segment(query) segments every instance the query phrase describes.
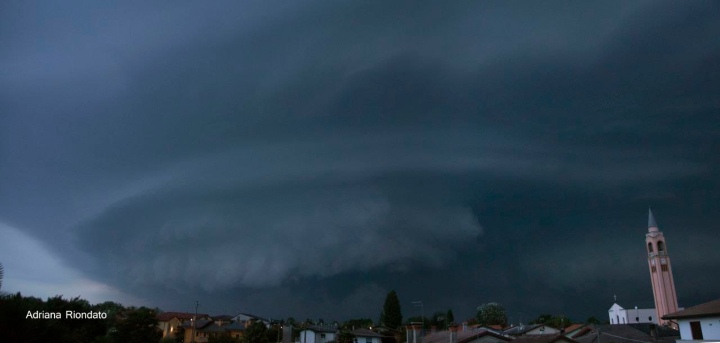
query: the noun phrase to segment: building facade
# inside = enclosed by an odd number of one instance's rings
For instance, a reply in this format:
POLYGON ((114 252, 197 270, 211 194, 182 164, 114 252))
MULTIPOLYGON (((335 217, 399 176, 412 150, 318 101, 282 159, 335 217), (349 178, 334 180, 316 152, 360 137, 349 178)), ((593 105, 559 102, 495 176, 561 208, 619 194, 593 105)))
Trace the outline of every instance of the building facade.
POLYGON ((655 308, 649 308, 641 309, 636 307, 632 309, 626 309, 616 303, 608 311, 610 324, 625 324, 648 323, 654 323, 659 324, 661 319, 657 316, 657 312, 655 308))
POLYGON ((676 342, 680 343, 693 342, 716 342, 720 341, 720 299, 712 301, 688 308, 688 309, 666 315, 663 319, 674 321, 678 323, 681 338, 676 342))

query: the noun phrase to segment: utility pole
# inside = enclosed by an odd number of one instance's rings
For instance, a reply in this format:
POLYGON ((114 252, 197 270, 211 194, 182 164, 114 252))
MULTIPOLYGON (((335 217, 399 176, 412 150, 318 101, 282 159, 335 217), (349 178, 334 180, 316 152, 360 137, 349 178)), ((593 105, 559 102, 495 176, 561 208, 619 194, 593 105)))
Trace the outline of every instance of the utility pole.
POLYGON ((416 306, 420 306, 421 308, 421 316, 422 326, 421 335, 424 337, 425 324, 424 319, 424 305, 422 301, 415 301, 411 303, 416 306))
POLYGON ((191 342, 194 343, 195 343, 196 327, 197 317, 197 313, 199 304, 197 300, 196 299, 195 314, 192 321, 192 335, 191 342))

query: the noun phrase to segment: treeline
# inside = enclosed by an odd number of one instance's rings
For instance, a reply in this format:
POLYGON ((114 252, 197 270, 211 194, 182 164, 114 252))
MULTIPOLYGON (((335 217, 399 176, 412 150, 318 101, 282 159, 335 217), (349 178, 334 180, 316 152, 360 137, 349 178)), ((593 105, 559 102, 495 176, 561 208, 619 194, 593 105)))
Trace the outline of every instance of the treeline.
POLYGON ((45 301, 39 298, 22 296, 19 292, 15 294, 0 294, 0 342, 32 343, 37 342, 64 342, 113 343, 158 342, 162 335, 157 326, 156 311, 148 308, 125 307, 118 303, 108 302, 92 305, 87 301, 78 297, 66 299, 59 295, 49 298, 45 301), (66 318, 66 311, 72 311, 78 313, 98 312, 103 314, 104 319, 74 319, 66 318), (45 319, 32 319, 27 316, 52 317, 57 313, 61 314, 59 318, 45 319))

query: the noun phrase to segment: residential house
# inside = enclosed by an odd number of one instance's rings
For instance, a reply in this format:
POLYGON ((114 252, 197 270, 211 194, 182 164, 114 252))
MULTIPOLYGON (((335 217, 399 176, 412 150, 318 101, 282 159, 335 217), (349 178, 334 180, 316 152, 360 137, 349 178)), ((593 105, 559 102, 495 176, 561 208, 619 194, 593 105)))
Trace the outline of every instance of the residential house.
POLYGON ((325 326, 310 326, 299 332, 300 343, 324 343, 336 340, 337 332, 337 328, 333 327, 325 326))
POLYGON ((451 325, 450 330, 446 331, 445 330, 432 332, 422 337, 421 343, 506 343, 512 340, 512 337, 505 336, 493 331, 484 329, 476 329, 468 328, 464 330, 460 327, 451 325))
POLYGON ((589 324, 582 330, 572 338, 579 343, 640 343, 644 342, 663 343, 675 343, 675 339, 679 337, 679 332, 671 328, 659 326, 651 323, 641 323, 639 324, 589 324))
POLYGON ((191 321, 187 321, 183 323, 182 327, 184 331, 184 342, 192 342, 203 343, 208 341, 208 337, 207 332, 202 332, 201 330, 213 324, 213 320, 209 320, 201 319, 203 320, 191 321))
MULTIPOLYGON (((161 337, 175 337, 177 334, 179 326, 180 327, 186 322, 191 321, 196 314, 192 313, 180 312, 164 312, 157 315, 158 327, 162 330, 163 336, 161 337)), ((209 315, 205 314, 197 314, 197 318, 203 320, 208 320, 210 319, 209 315)))
POLYGON ((489 331, 502 335, 503 331, 503 326, 501 325, 485 325, 478 324, 470 326, 471 329, 478 330, 485 330, 489 331))
POLYGON ((218 337, 222 335, 226 335, 238 339, 243 336, 246 328, 244 323, 233 322, 229 323, 220 321, 216 322, 209 320, 199 320, 196 324, 194 330, 191 322, 187 322, 183 325, 184 333, 184 342, 192 342, 194 337, 194 341, 198 343, 208 342, 211 337, 218 337))
POLYGON ((216 323, 220 325, 232 323, 233 321, 233 316, 227 315, 215 315, 217 316, 212 316, 211 319, 216 323))
POLYGON ((678 323, 681 338, 677 340, 678 343, 692 341, 699 342, 720 341, 720 299, 718 299, 663 316, 663 319, 674 321, 678 323))
POLYGON ((385 336, 369 329, 361 328, 349 332, 353 335, 355 343, 381 343, 382 339, 385 336))
POLYGON ((504 335, 515 336, 515 337, 527 335, 552 335, 559 334, 560 330, 551 327, 543 324, 539 324, 523 325, 525 324, 506 329, 503 333, 504 335))
POLYGON ((539 335, 532 334, 520 336, 514 339, 512 343, 579 343, 572 339, 567 337, 563 334, 558 332, 554 334, 537 334, 539 335))
POLYGON ((254 321, 258 321, 263 323, 267 327, 269 328, 272 322, 268 319, 257 316, 250 314, 243 313, 239 313, 239 314, 232 318, 232 321, 239 323, 249 323, 254 321))
POLYGON ((579 334, 584 330, 587 329, 587 324, 575 323, 570 325, 562 330, 561 330, 566 337, 571 338, 579 334))

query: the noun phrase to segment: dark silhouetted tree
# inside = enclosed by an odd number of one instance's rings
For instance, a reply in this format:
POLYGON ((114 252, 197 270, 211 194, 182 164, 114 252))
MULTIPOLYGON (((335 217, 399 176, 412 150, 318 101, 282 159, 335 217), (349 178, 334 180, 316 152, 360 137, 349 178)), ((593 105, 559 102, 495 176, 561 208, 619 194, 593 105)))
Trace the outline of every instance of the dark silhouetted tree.
POLYGON ((224 334, 210 336, 208 339, 208 343, 239 343, 242 342, 238 339, 234 338, 228 333, 222 333, 224 334))
POLYGON ((599 320, 593 316, 590 316, 586 321, 586 323, 591 324, 601 324, 600 320, 599 320))
POLYGON ((399 299, 395 291, 393 290, 388 293, 385 301, 381 315, 381 319, 380 324, 389 328, 396 329, 400 328, 402 324, 402 315, 400 303, 399 299))
POLYGON ((503 326, 503 327, 507 325, 507 316, 506 311, 503 306, 495 302, 484 304, 478 307, 476 317, 480 325, 499 325, 503 326))
POLYGON ((144 307, 139 308, 130 308, 125 313, 125 318, 117 323, 114 331, 113 336, 117 342, 132 343, 158 342, 163 335, 158 326, 155 310, 144 307))
POLYGON ((448 310, 446 314, 447 322, 448 324, 453 323, 455 319, 454 320, 454 315, 451 309, 448 309, 448 310))
POLYGON ((267 334, 267 328, 264 323, 259 321, 255 321, 246 329, 242 339, 242 343, 267 343, 269 342, 267 334))

